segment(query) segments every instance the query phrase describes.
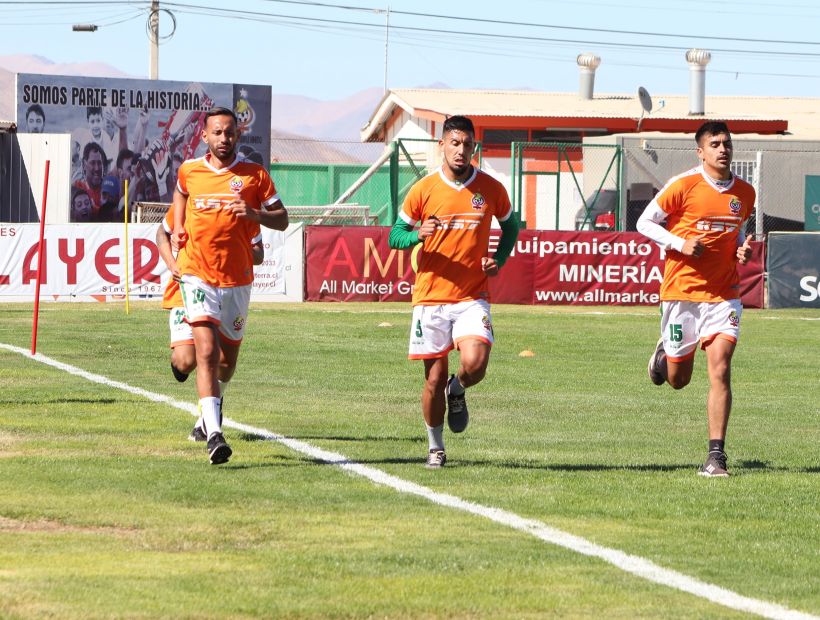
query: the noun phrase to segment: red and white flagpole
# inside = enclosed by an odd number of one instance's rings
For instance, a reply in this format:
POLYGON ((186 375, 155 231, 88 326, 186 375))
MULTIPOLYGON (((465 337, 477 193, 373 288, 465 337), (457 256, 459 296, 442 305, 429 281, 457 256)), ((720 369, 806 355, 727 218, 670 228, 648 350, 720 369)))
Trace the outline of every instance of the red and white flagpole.
POLYGON ((37 332, 38 326, 39 308, 40 290, 43 271, 45 249, 44 230, 45 232, 46 210, 50 164, 50 160, 46 160, 42 204, 40 216, 40 229, 38 251, 38 261, 37 270, 32 333, 31 350, 32 355, 36 354, 37 332))

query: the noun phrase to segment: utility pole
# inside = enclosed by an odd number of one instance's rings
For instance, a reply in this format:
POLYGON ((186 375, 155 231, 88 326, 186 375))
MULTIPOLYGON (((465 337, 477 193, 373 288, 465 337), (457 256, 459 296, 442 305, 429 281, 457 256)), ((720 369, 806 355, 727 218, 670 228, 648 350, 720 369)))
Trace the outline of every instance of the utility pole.
POLYGON ((159 36, 159 0, 151 0, 151 11, 149 17, 149 46, 150 50, 149 57, 149 79, 154 80, 158 80, 158 58, 159 36))

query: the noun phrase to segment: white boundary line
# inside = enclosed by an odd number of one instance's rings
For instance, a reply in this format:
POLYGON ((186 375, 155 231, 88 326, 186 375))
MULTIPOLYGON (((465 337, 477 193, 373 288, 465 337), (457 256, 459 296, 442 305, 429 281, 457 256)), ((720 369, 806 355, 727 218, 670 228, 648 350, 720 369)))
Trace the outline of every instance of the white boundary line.
MULTIPOLYGON (((353 462, 343 455, 325 450, 301 441, 224 418, 223 425, 282 444, 315 460, 334 465, 346 471, 363 477, 379 485, 386 486, 402 493, 418 496, 435 504, 455 509, 488 519, 501 525, 524 532, 544 541, 586 556, 594 557, 648 581, 688 593, 722 606, 776 620, 820 620, 818 616, 794 610, 769 602, 744 596, 724 588, 707 583, 670 569, 664 568, 646 559, 596 544, 583 538, 549 526, 540 521, 524 518, 508 511, 471 502, 404 480, 376 468, 353 462)), ((167 404, 196 416, 198 411, 193 404, 183 402, 92 373, 39 354, 32 356, 30 351, 0 342, 0 349, 4 349, 102 385, 122 390, 154 402, 167 404)))

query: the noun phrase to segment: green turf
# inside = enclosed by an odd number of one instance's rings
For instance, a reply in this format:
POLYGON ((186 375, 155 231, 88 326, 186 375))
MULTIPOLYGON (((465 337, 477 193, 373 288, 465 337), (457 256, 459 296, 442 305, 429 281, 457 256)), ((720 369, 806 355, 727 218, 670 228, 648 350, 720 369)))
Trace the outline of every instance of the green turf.
MULTIPOLYGON (((650 385, 644 367, 657 337, 659 317, 653 309, 567 309, 500 306, 494 308, 496 343, 486 381, 468 391, 472 424, 463 436, 446 435, 449 465, 436 472, 423 468, 426 440, 419 410, 421 364, 405 360, 410 307, 400 304, 258 304, 253 307, 238 370, 226 396, 226 415, 240 422, 295 438, 434 490, 518 514, 744 595, 820 615, 820 406, 817 395, 820 360, 819 311, 747 311, 733 367, 734 407, 727 445, 732 478, 714 481, 694 475, 706 454, 705 359, 699 353, 692 385, 679 392, 650 385), (535 358, 518 357, 522 349, 535 351, 535 358)), ((747 615, 647 581, 501 525, 380 486, 274 443, 229 428, 225 433, 236 454, 226 466, 209 466, 203 446, 185 440, 194 418, 174 407, 90 382, 0 348, 0 618, 741 618, 747 615)), ((61 362, 179 400, 195 402, 193 379, 177 385, 168 369, 167 314, 154 303, 134 303, 128 316, 119 304, 43 304, 38 351, 61 362)), ((5 303, 0 306, 0 342, 29 348, 31 306, 5 303)))

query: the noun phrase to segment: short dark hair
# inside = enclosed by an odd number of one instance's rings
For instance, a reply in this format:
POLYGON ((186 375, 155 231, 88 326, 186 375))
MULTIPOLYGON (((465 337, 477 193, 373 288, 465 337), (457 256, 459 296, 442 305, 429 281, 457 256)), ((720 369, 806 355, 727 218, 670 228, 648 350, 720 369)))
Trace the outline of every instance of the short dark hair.
POLYGON ((97 114, 101 116, 102 116, 103 112, 102 113, 102 108, 98 106, 88 106, 87 109, 87 120, 93 114, 97 114))
POLYGON ((103 164, 107 166, 107 158, 105 153, 102 147, 97 143, 93 141, 89 141, 85 146, 83 150, 83 161, 88 161, 91 151, 97 151, 100 155, 102 159, 103 164))
POLYGON ((74 207, 74 202, 79 196, 84 195, 90 198, 90 195, 87 190, 77 187, 72 188, 71 202, 71 206, 74 207))
POLYGON ((209 118, 216 116, 221 116, 226 115, 231 116, 236 124, 238 124, 238 120, 236 115, 234 111, 229 108, 216 106, 208 110, 205 115, 205 124, 209 118))
POLYGON ((442 133, 442 137, 451 131, 460 131, 465 133, 469 133, 475 136, 475 131, 473 123, 468 117, 460 115, 455 115, 447 118, 443 124, 442 133))
POLYGON ((38 104, 32 104, 27 108, 25 116, 26 120, 28 118, 29 114, 33 112, 39 116, 45 121, 45 114, 43 108, 38 104))
POLYGON ((726 123, 721 121, 707 121, 696 131, 695 138, 696 144, 700 145, 702 137, 706 135, 715 135, 724 134, 731 135, 728 127, 726 123))
POLYGON ((134 152, 129 149, 122 149, 119 153, 116 160, 116 168, 121 170, 124 159, 125 161, 127 158, 130 164, 133 160, 134 156, 134 152))

